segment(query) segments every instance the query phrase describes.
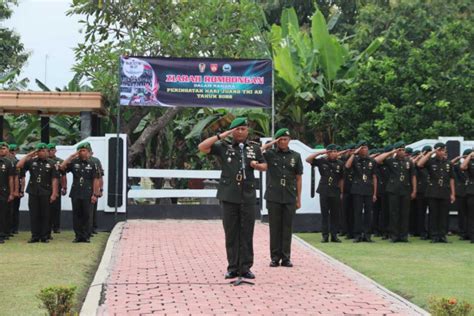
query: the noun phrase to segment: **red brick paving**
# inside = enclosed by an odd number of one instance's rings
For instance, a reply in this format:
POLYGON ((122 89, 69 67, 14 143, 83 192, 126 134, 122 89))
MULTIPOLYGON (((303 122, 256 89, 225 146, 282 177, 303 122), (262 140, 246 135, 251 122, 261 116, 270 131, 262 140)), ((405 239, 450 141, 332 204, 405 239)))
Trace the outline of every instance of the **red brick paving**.
POLYGON ((254 239, 255 263, 252 271, 256 274, 255 285, 231 286, 224 276, 227 264, 224 243, 223 227, 221 221, 192 221, 162 220, 160 221, 129 221, 124 226, 119 244, 116 246, 110 274, 106 284, 105 300, 99 308, 99 315, 199 314, 266 315, 419 315, 419 311, 381 290, 365 279, 350 271, 341 264, 336 264, 326 257, 314 251, 294 238, 292 246, 292 260, 296 266, 292 268, 269 268, 269 238, 268 225, 256 223, 254 239))

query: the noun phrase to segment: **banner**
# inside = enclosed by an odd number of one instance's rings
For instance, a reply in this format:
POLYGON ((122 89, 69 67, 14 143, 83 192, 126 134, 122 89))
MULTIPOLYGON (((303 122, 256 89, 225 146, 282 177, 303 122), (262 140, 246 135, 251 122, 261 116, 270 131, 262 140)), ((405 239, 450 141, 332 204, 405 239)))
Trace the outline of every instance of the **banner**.
POLYGON ((120 57, 120 105, 127 106, 206 107, 272 107, 272 60, 220 59, 201 59, 137 57, 120 57))

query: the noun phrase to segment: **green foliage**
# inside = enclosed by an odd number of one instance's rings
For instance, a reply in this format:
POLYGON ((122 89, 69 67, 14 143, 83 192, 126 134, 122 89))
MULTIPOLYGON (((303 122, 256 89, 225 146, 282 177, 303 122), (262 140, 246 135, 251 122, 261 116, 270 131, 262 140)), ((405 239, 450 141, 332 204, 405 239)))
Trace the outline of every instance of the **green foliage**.
POLYGON ((338 125, 337 142, 348 142, 362 137, 370 140, 374 145, 390 143, 402 139, 409 143, 424 138, 436 138, 440 136, 463 136, 467 139, 474 137, 474 108, 471 103, 474 92, 474 59, 472 53, 474 49, 474 41, 473 2, 468 0, 444 1, 439 0, 427 1, 398 1, 392 6, 368 4, 361 8, 355 28, 355 36, 350 46, 358 50, 367 45, 371 38, 382 35, 387 39, 367 63, 359 65, 357 79, 348 86, 338 90, 334 100, 339 108, 338 114, 349 124, 338 125))
MULTIPOLYGON (((0 87, 13 89, 26 86, 26 82, 24 78, 19 84, 14 82, 15 79, 19 74, 29 55, 25 51, 24 47, 20 40, 20 37, 10 29, 4 27, 0 27, 0 87)), ((12 13, 10 6, 17 4, 17 1, 7 0, 2 0, 0 3, 0 23, 4 20, 10 18, 12 13)))
POLYGON ((70 287, 60 286, 52 286, 54 287, 43 288, 37 296, 37 298, 41 300, 42 304, 43 305, 39 305, 44 308, 48 311, 48 315, 53 316, 62 316, 71 315, 71 311, 74 305, 74 298, 76 287, 74 286, 70 287))
POLYGON ((464 301, 458 302, 457 298, 440 298, 432 297, 429 302, 429 309, 430 313, 434 316, 467 316, 472 315, 471 313, 473 309, 472 305, 464 301))

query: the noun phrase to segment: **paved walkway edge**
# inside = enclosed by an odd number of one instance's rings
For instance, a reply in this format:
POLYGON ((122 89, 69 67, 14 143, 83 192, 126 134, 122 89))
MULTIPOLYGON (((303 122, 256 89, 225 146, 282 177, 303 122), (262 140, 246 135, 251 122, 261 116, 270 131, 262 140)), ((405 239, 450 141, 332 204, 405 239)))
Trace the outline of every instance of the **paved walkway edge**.
POLYGON ((101 300, 103 288, 104 288, 112 266, 111 262, 112 260, 115 248, 121 238, 123 228, 126 222, 119 222, 114 227, 109 237, 99 265, 94 278, 90 286, 86 297, 80 312, 80 315, 89 316, 97 315, 98 308, 101 300))
POLYGON ((312 251, 324 258, 333 265, 343 270, 351 277, 357 282, 361 279, 365 282, 369 283, 374 289, 380 293, 385 297, 393 302, 397 302, 406 306, 414 311, 420 315, 430 316, 431 314, 420 307, 414 304, 397 294, 384 287, 375 281, 345 264, 332 257, 320 250, 316 248, 301 238, 293 234, 293 238, 298 242, 312 251))

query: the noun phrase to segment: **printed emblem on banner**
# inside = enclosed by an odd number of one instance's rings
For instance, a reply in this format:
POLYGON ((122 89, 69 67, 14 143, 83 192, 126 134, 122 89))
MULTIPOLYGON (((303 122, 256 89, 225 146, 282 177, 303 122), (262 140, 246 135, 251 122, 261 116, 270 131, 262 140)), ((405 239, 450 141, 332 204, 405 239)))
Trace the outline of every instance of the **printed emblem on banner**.
POLYGON ((204 63, 199 63, 199 69, 200 73, 204 73, 206 68, 206 64, 204 63))
POLYGON ((218 64, 210 64, 210 68, 211 72, 215 73, 216 71, 217 73, 218 68, 218 64))
POLYGON ((232 68, 230 64, 224 64, 222 68, 223 70, 223 72, 227 73, 231 71, 232 68))

